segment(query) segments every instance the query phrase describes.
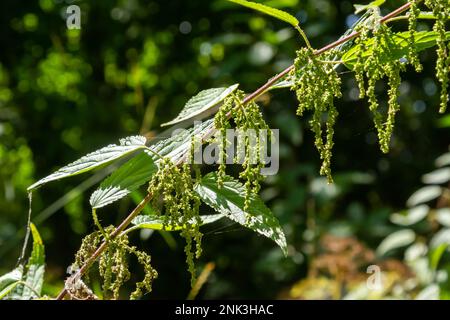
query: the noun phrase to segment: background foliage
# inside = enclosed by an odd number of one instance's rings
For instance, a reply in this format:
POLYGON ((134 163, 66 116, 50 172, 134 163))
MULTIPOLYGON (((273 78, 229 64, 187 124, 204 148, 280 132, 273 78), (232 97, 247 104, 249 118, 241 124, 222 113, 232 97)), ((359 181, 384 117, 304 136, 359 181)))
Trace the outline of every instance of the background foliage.
MULTIPOLYGON (((140 1, 136 0, 76 1, 82 11, 82 31, 67 30, 64 18, 65 7, 74 1, 39 0, 24 4, 17 1, 1 1, 0 38, 3 45, 0 51, 0 274, 14 267, 19 251, 28 208, 26 188, 39 178, 93 150, 129 135, 141 134, 151 137, 162 131, 159 125, 175 117, 188 98, 203 89, 241 83, 242 90, 251 91, 293 62, 296 50, 302 43, 295 31, 280 22, 223 1, 140 1)), ((343 74, 343 98, 336 102, 340 115, 336 132, 333 168, 335 184, 327 186, 325 178, 318 176, 319 161, 307 123, 295 116, 296 102, 293 92, 279 90, 263 97, 263 111, 271 128, 281 128, 281 167, 278 175, 268 178, 262 187, 262 197, 280 220, 289 244, 288 258, 270 241, 230 223, 214 224, 205 229, 203 265, 212 261, 216 266, 199 296, 203 298, 342 298, 340 287, 349 290, 359 279, 367 277, 364 267, 375 260, 384 269, 392 271, 394 282, 406 283, 407 279, 426 272, 413 268, 403 250, 391 250, 385 255, 374 253, 381 241, 394 232, 405 228, 390 221, 391 214, 402 210, 408 197, 422 185, 421 176, 435 168, 434 159, 448 151, 450 140, 450 115, 438 115, 439 97, 434 72, 435 52, 423 51, 424 70, 421 74, 407 73, 401 85, 401 107, 390 153, 384 156, 379 150, 366 101, 357 99, 358 93, 352 74, 343 74)), ((95 229, 90 218, 88 198, 100 179, 98 175, 82 176, 49 185, 34 194, 34 219, 46 244, 47 270, 45 292, 53 295, 62 285, 63 278, 83 235, 95 229)), ((336 39, 355 21, 353 2, 320 0, 278 0, 263 3, 289 11, 299 19, 314 47, 318 48, 336 39)), ((154 267, 160 272, 150 298, 185 298, 191 289, 185 266, 182 240, 167 234, 142 232, 134 241, 152 253, 154 267)), ((101 219, 107 223, 118 223, 136 203, 125 199, 102 212, 101 219)), ((430 220, 414 227, 419 239, 427 239, 442 229, 430 220)), ((404 1, 390 1, 382 7, 387 11, 398 7, 404 1)), ((448 281, 443 280, 441 297, 448 297, 448 281)), ((448 253, 443 255, 441 263, 448 268, 448 253)), ((430 24, 419 24, 421 30, 431 29, 430 24)))

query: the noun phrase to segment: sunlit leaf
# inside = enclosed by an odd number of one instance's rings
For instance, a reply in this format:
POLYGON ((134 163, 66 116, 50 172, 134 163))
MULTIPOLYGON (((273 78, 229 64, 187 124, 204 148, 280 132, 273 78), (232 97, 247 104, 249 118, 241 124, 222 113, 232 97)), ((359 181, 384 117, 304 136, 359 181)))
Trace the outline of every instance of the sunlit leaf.
POLYGON ((271 16, 278 19, 286 22, 292 25, 292 26, 296 28, 299 24, 299 22, 295 17, 288 13, 278 9, 273 8, 263 4, 244 0, 226 0, 240 5, 241 5, 271 16))
POLYGON ((430 209, 427 205, 421 205, 404 211, 403 212, 391 214, 390 221, 398 225, 407 226, 414 224, 421 221, 422 220, 426 217, 430 209))
POLYGON ((450 227, 450 208, 440 208, 435 210, 435 217, 439 224, 446 227, 450 227))
MULTIPOLYGON (((156 230, 173 231, 177 231, 182 229, 181 225, 174 228, 170 226, 164 226, 164 221, 162 217, 158 216, 138 215, 132 222, 133 226, 132 229, 149 229, 156 230)), ((200 216, 201 221, 201 225, 209 224, 219 220, 226 215, 220 214, 215 214, 213 215, 208 215, 200 216)), ((190 223, 195 224, 197 220, 193 219, 190 223)))
POLYGON ((194 118, 197 120, 202 120, 198 117, 224 100, 228 96, 238 88, 239 84, 235 84, 229 87, 207 89, 202 91, 190 99, 186 104, 180 113, 175 119, 161 125, 162 126, 166 126, 171 125, 188 120, 194 118))
MULTIPOLYGON (((409 39, 409 32, 400 32, 395 34, 390 38, 389 47, 389 53, 381 57, 381 61, 385 63, 389 61, 396 60, 406 57, 409 51, 410 44, 409 39)), ((417 53, 431 47, 435 46, 438 38, 437 32, 433 31, 421 31, 415 33, 415 40, 414 42, 417 53)), ((352 70, 358 58, 358 53, 361 49, 361 45, 355 45, 342 55, 342 60, 347 67, 352 70)), ((362 53, 362 58, 369 58, 373 53, 373 47, 374 39, 370 38, 365 44, 368 49, 362 53)), ((450 41, 450 32, 446 32, 446 39, 450 41)))
POLYGON ((28 192, 38 187, 51 181, 69 177, 90 171, 91 170, 104 166, 139 149, 145 148, 146 138, 141 136, 132 136, 120 140, 120 145, 110 145, 93 152, 66 166, 58 170, 52 174, 40 180, 29 187, 28 188, 28 192))
POLYGON ((377 7, 381 6, 385 1, 386 0, 377 0, 370 2, 371 3, 365 5, 359 4, 354 4, 355 12, 355 14, 358 14, 366 10, 377 7))
POLYGON ((23 275, 23 266, 19 266, 12 271, 0 277, 0 290, 3 290, 11 284, 21 280, 23 275))
POLYGON ((393 233, 387 236, 379 245, 376 250, 377 256, 383 256, 390 251, 399 248, 404 247, 414 242, 416 236, 413 230, 407 229, 403 229, 405 230, 400 230, 393 233))
POLYGON ((422 176, 422 181, 427 184, 441 184, 446 183, 450 181, 450 168, 448 167, 446 168, 441 168, 429 173, 422 176))
POLYGON ((449 165, 450 165, 450 152, 443 154, 436 159, 435 161, 435 165, 438 167, 443 167, 449 165))
POLYGON ((441 195, 442 191, 441 187, 437 186, 425 186, 413 193, 409 198, 406 203, 408 207, 412 207, 423 203, 428 202, 437 198, 441 195))
POLYGON ((444 253, 448 247, 450 245, 447 243, 442 243, 430 251, 430 265, 433 270, 437 270, 439 263, 444 253))
POLYGON ((287 254, 287 247, 284 233, 277 219, 270 210, 259 197, 258 195, 252 195, 248 212, 244 211, 244 202, 245 188, 242 183, 229 176, 225 176, 222 188, 219 188, 217 184, 217 177, 216 173, 209 173, 195 186, 195 190, 203 201, 218 212, 225 214, 228 218, 273 240, 278 244, 285 254, 287 254))
POLYGON ((153 174, 157 171, 157 167, 152 157, 144 151, 126 162, 101 183, 97 190, 94 191, 90 198, 90 204, 95 209, 103 207, 116 201, 126 196, 150 180, 153 174))
POLYGON ((440 293, 440 289, 438 285, 436 284, 430 284, 420 291, 415 298, 415 300, 438 300, 439 298, 440 293))
POLYGON ((430 241, 430 247, 432 248, 436 248, 442 244, 445 244, 450 245, 450 228, 445 228, 440 230, 439 230, 432 238, 430 241))

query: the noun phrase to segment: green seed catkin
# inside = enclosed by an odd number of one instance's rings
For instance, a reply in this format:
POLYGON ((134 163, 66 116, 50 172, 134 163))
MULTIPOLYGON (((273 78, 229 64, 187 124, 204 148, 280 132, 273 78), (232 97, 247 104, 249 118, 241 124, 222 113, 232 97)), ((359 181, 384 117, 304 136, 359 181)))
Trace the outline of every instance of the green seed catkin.
POLYGON ((149 189, 149 193, 153 194, 154 199, 162 198, 163 206, 161 210, 165 228, 181 228, 181 234, 185 239, 186 243, 185 250, 188 269, 191 274, 191 284, 194 285, 196 278, 195 259, 199 258, 202 252, 201 241, 203 236, 199 228, 201 224, 201 220, 199 215, 200 199, 194 190, 194 180, 191 173, 191 164, 185 163, 180 167, 176 166, 168 159, 163 159, 160 164, 160 168, 150 182, 149 189))
POLYGON ((433 28, 434 31, 438 33, 437 46, 437 57, 436 68, 437 78, 441 85, 440 102, 440 106, 439 113, 445 113, 449 99, 448 90, 450 66, 450 44, 447 44, 446 39, 446 23, 450 15, 450 0, 426 0, 425 5, 432 10, 433 14, 436 18, 433 28))
POLYGON ((419 7, 419 0, 410 0, 411 5, 409 10, 408 27, 409 34, 408 43, 408 60, 411 65, 415 68, 416 72, 421 72, 423 68, 420 62, 417 51, 416 47, 415 38, 418 17, 421 11, 419 7))
POLYGON ((219 166, 218 177, 218 183, 219 187, 222 185, 225 172, 226 149, 230 142, 226 138, 226 129, 231 128, 230 120, 233 120, 239 134, 237 142, 237 156, 233 161, 237 163, 242 159, 242 171, 239 176, 244 182, 246 192, 244 204, 244 210, 249 209, 251 194, 259 193, 260 187, 260 183, 264 178, 261 174, 261 170, 264 166, 263 160, 260 156, 263 147, 260 134, 262 130, 266 131, 270 138, 271 131, 266 123, 258 105, 254 101, 250 101, 244 106, 242 102, 245 95, 243 91, 238 91, 226 99, 215 117, 215 128, 221 132, 219 144, 220 148, 220 158, 221 162, 219 166), (243 159, 239 158, 243 154, 243 159))
POLYGON ((75 261, 74 265, 78 267, 84 265, 94 252, 102 240, 107 241, 108 245, 107 249, 99 256, 98 264, 99 268, 99 273, 103 280, 102 286, 105 297, 111 292, 113 300, 119 298, 120 289, 126 281, 128 281, 131 275, 129 268, 128 259, 129 255, 134 255, 143 268, 144 272, 144 279, 136 284, 136 290, 131 294, 130 298, 135 299, 142 295, 151 291, 153 281, 158 275, 156 271, 151 265, 151 257, 146 252, 140 251, 135 247, 129 245, 129 240, 127 234, 114 239, 109 238, 104 240, 103 232, 109 235, 113 232, 114 226, 109 226, 102 231, 98 230, 90 234, 83 239, 81 247, 75 256, 75 261))
MULTIPOLYGON (((371 55, 362 59, 358 59, 355 69, 356 77, 359 86, 367 97, 369 102, 369 110, 373 113, 374 124, 378 134, 380 148, 384 154, 389 151, 389 146, 395 122, 395 116, 401 107, 398 103, 399 89, 401 82, 400 72, 405 70, 405 64, 398 60, 385 59, 386 56, 392 55, 392 51, 395 46, 392 41, 393 32, 385 25, 375 21, 378 21, 373 19, 374 23, 370 30, 368 26, 363 26, 361 33, 363 36, 360 43, 367 43, 371 33, 373 39, 371 55), (377 82, 386 77, 388 81, 388 109, 384 117, 381 111, 375 90, 377 82), (366 84, 364 79, 368 79, 366 84)), ((409 63, 415 63, 413 60, 409 63)))
MULTIPOLYGON (((332 154, 334 130, 338 112, 334 104, 334 99, 342 97, 341 90, 341 80, 334 67, 334 63, 324 62, 319 59, 322 57, 317 57, 311 49, 303 48, 297 51, 297 56, 294 63, 294 69, 291 74, 294 81, 291 90, 295 91, 299 103, 297 111, 297 115, 302 116, 306 110, 311 110, 313 114, 310 124, 311 128, 315 135, 315 145, 322 160, 322 165, 320 170, 320 174, 326 176, 329 182, 333 182, 330 167, 332 154), (323 122, 325 120, 325 133, 324 135, 323 122)), ((333 52, 323 56, 326 59, 333 52)))

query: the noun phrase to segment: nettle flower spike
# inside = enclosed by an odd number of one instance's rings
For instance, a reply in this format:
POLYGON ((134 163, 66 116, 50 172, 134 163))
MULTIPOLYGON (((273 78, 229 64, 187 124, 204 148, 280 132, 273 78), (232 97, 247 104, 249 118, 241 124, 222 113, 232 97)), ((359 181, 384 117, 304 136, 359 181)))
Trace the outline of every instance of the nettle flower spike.
POLYGON ((130 246, 128 236, 124 235, 114 239, 104 239, 104 234, 110 234, 114 229, 113 225, 104 229, 98 230, 88 235, 82 240, 82 244, 75 256, 75 261, 71 268, 75 271, 82 265, 86 263, 103 240, 107 241, 109 244, 106 250, 100 255, 98 264, 99 266, 99 273, 103 280, 102 288, 106 297, 110 291, 112 294, 112 299, 119 299, 120 289, 126 281, 130 279, 131 271, 130 273, 128 261, 130 255, 134 255, 137 259, 139 264, 143 267, 144 273, 144 279, 136 284, 136 290, 130 295, 131 299, 136 299, 144 294, 152 291, 152 285, 153 281, 158 275, 156 271, 151 265, 151 255, 139 250, 134 246, 130 246))
POLYGON ((384 57, 391 55, 393 46, 392 41, 393 34, 390 28, 383 24, 375 23, 371 26, 365 25, 360 29, 361 37, 356 43, 363 44, 369 39, 370 33, 373 39, 372 48, 372 55, 363 59, 360 52, 355 68, 356 80, 360 89, 360 97, 367 96, 369 103, 369 109, 372 113, 374 118, 374 124, 377 131, 381 150, 386 154, 389 150, 389 145, 395 122, 395 116, 401 107, 398 103, 399 89, 401 82, 400 72, 405 70, 405 64, 398 60, 384 59, 384 57), (379 104, 375 90, 376 83, 385 77, 388 79, 388 109, 385 118, 381 113, 379 104))
POLYGON ((201 222, 199 214, 200 198, 194 190, 194 181, 192 177, 190 164, 186 163, 179 167, 177 166, 168 159, 163 159, 159 169, 150 182, 148 191, 153 195, 153 204, 156 209, 159 205, 157 200, 162 199, 162 206, 161 210, 164 220, 164 227, 173 229, 180 228, 182 237, 184 237, 186 242, 185 251, 189 272, 191 273, 191 283, 194 284, 196 280, 196 270, 194 260, 199 258, 202 252, 201 241, 203 235, 199 229, 201 222), (192 250, 195 243, 195 251, 192 250))
POLYGON ((245 188, 246 192, 245 197, 244 210, 247 210, 250 204, 251 193, 256 194, 260 191, 260 183, 264 178, 260 171, 264 166, 263 160, 260 157, 263 146, 260 133, 263 130, 270 134, 270 129, 265 121, 258 105, 254 101, 250 101, 244 106, 242 102, 245 96, 243 91, 239 90, 225 100, 215 117, 215 128, 220 131, 220 141, 218 141, 220 149, 220 161, 218 173, 218 185, 221 186, 225 175, 226 164, 225 166, 227 148, 231 142, 227 140, 226 130, 231 127, 230 120, 233 120, 238 133, 237 146, 237 155, 233 162, 242 164, 243 170, 238 176, 245 181, 245 188))
POLYGON ((415 36, 417 25, 417 21, 421 11, 419 7, 419 0, 411 0, 410 2, 411 4, 409 13, 408 24, 409 37, 408 42, 409 46, 408 47, 408 60, 410 64, 414 67, 416 72, 421 72, 423 69, 419 59, 415 42, 415 36))
POLYGON ((331 184, 332 180, 330 167, 332 154, 334 130, 334 126, 338 115, 338 112, 334 104, 334 98, 339 98, 342 96, 341 89, 341 81, 335 69, 335 64, 330 61, 321 61, 320 58, 334 57, 336 53, 332 52, 318 58, 310 48, 303 48, 297 51, 297 57, 294 63, 294 68, 291 74, 294 83, 291 89, 296 92, 297 97, 299 104, 297 111, 297 115, 302 116, 306 110, 311 110, 313 115, 310 121, 311 128, 315 135, 315 145, 319 153, 322 160, 322 165, 319 173, 325 176, 331 184), (325 122, 325 138, 324 131, 322 122, 325 122))
POLYGON ((437 78, 441 85, 440 104, 439 113, 445 113, 449 99, 448 92, 450 65, 450 43, 446 44, 446 23, 450 14, 450 1, 446 0, 426 0, 425 5, 432 10, 433 14, 436 18, 433 28, 434 31, 438 33, 437 46, 437 59, 436 66, 437 78))

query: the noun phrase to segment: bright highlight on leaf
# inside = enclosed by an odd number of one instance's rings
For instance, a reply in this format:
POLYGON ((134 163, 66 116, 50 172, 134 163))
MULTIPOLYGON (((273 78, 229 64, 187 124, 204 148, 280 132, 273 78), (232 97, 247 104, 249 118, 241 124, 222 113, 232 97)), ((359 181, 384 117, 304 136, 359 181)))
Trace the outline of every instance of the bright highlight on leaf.
POLYGON ((132 136, 120 140, 120 144, 118 145, 113 144, 105 147, 93 152, 66 166, 58 170, 52 174, 42 179, 30 186, 27 190, 30 191, 39 187, 49 182, 69 177, 90 171, 97 168, 107 165, 113 161, 130 154, 140 149, 145 148, 146 138, 141 136, 132 136))
POLYGON ((142 152, 126 162, 101 183, 98 189, 91 195, 90 202, 91 206, 95 209, 103 207, 116 201, 126 196, 150 180, 153 174, 157 171, 157 167, 153 160, 154 159, 145 152, 142 152))
POLYGON ((248 211, 244 211, 245 193, 245 188, 242 183, 227 175, 223 176, 223 184, 221 188, 218 187, 217 178, 217 173, 210 173, 203 177, 200 183, 195 186, 195 190, 203 201, 218 212, 224 214, 230 219, 275 241, 287 256, 287 248, 285 236, 278 220, 260 198, 256 195, 252 194, 250 200, 248 211))
MULTIPOLYGON (((170 225, 165 225, 163 219, 159 216, 140 215, 135 218, 132 222, 134 226, 126 230, 129 232, 136 229, 150 229, 155 230, 174 231, 178 231, 182 229, 182 228, 179 224, 174 227, 170 225)), ((200 216, 201 224, 202 225, 208 224, 212 223, 221 219, 226 216, 223 214, 216 214, 212 215, 208 215, 200 216)), ((191 223, 197 223, 194 219, 191 223)))
POLYGON ((297 29, 299 25, 299 22, 295 17, 288 13, 284 11, 274 8, 268 6, 263 4, 248 1, 244 0, 226 0, 252 9, 253 9, 265 14, 269 15, 278 19, 286 22, 290 24, 295 28, 297 29))
POLYGON ((229 95, 236 90, 239 84, 235 84, 229 87, 207 89, 202 91, 190 99, 186 104, 180 113, 175 119, 161 125, 162 126, 167 126, 182 122, 191 119, 201 120, 199 116, 212 108, 221 102, 229 95))
MULTIPOLYGON (((390 54, 383 57, 382 61, 387 62, 387 61, 398 60, 408 55, 409 45, 408 39, 409 37, 409 32, 400 32, 395 34, 390 40, 389 46, 391 50, 390 54)), ((419 52, 435 46, 438 38, 437 32, 433 31, 423 31, 414 33, 414 44, 417 52, 419 52)), ((353 70, 358 58, 358 54, 361 49, 361 45, 355 45, 343 55, 341 59, 350 70, 353 70)), ((365 44, 367 49, 362 52, 362 58, 369 58, 373 53, 373 47, 374 39, 370 38, 365 44)), ((446 32, 446 36, 447 40, 450 40, 450 32, 446 32)))

